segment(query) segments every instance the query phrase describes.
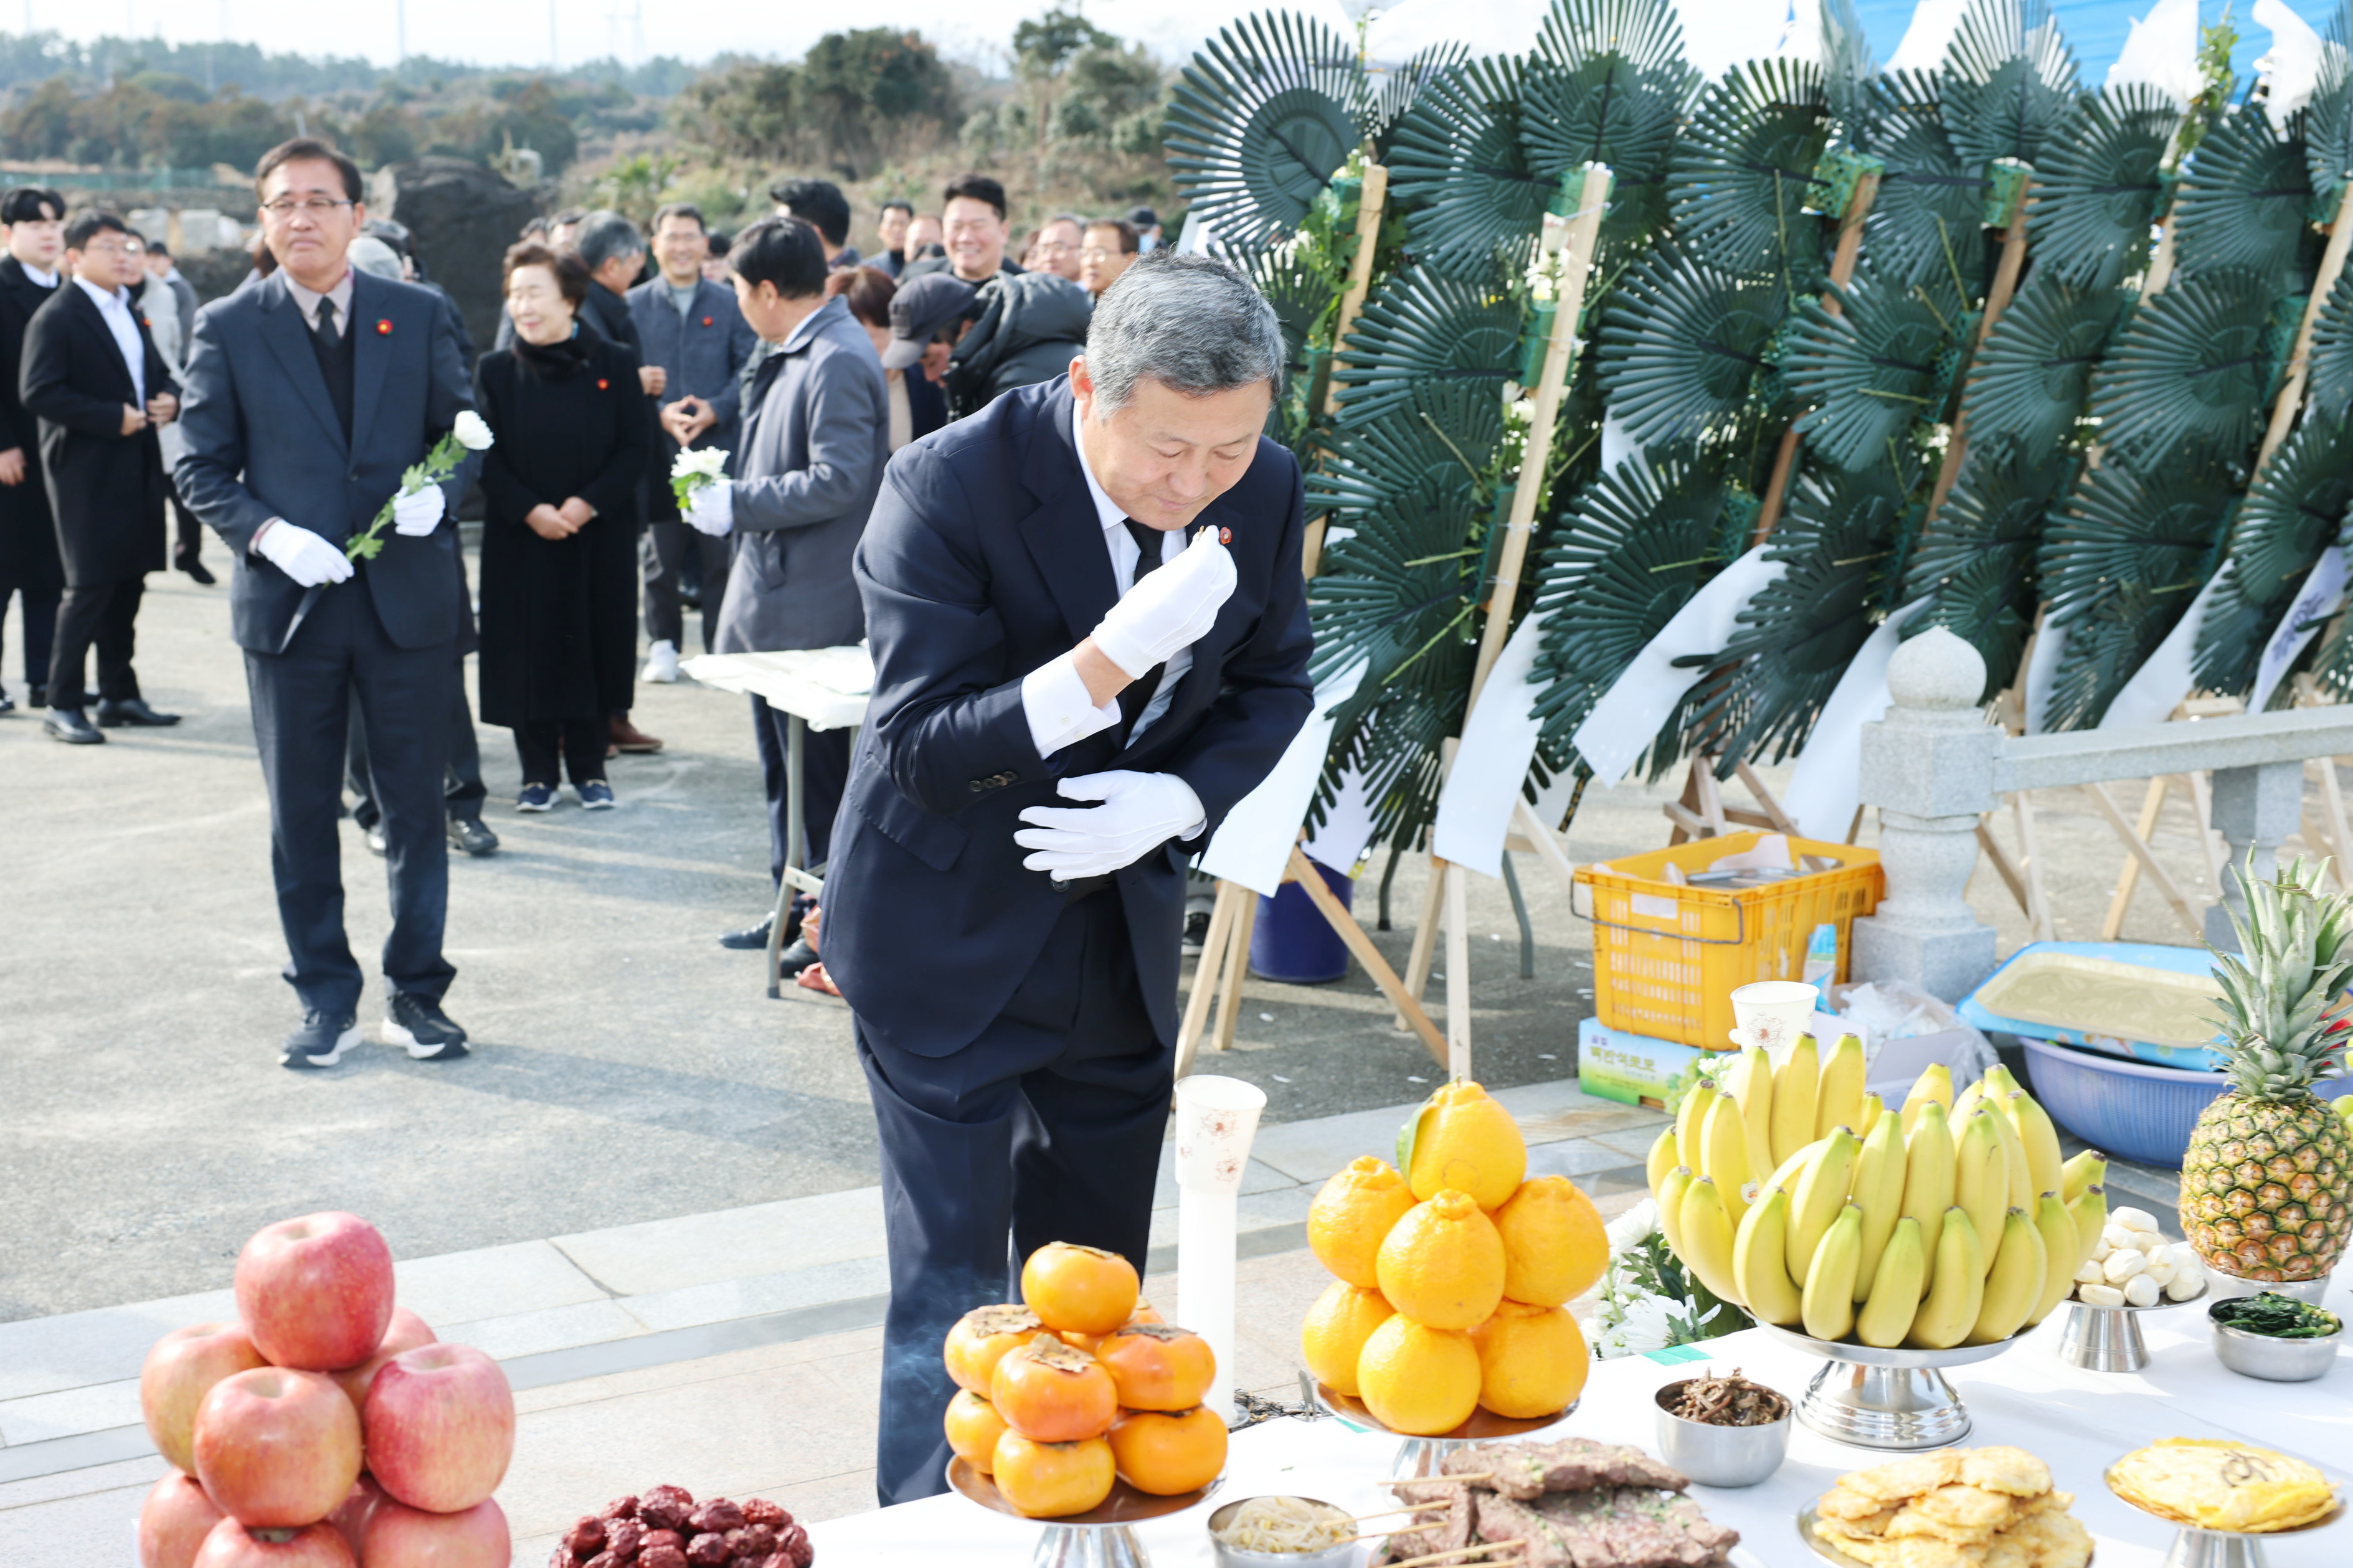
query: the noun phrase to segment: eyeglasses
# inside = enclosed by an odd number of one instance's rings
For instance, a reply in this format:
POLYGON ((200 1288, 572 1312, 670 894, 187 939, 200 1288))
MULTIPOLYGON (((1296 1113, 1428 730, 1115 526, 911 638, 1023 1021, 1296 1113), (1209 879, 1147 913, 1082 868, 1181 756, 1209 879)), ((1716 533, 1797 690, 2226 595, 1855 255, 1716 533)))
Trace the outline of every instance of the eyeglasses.
POLYGON ((95 256, 115 258, 142 255, 144 247, 136 242, 98 242, 94 241, 82 247, 84 254, 95 256))
POLYGON ((315 220, 322 220, 337 209, 353 205, 351 200, 312 196, 298 201, 290 197, 281 197, 261 204, 261 211, 276 220, 284 221, 299 211, 315 220))
POLYGON ((968 235, 984 236, 1000 228, 1002 220, 960 220, 946 224, 945 232, 951 235, 968 235))
POLYGON ((1105 260, 1116 256, 1128 254, 1123 250, 1112 247, 1089 246, 1079 251, 1082 259, 1105 260))

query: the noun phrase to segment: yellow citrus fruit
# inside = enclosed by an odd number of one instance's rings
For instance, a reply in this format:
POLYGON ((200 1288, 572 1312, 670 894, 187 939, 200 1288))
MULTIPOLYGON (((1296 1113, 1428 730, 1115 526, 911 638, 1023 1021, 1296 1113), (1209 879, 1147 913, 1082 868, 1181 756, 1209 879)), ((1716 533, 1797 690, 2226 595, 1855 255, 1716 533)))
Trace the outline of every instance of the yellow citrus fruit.
POLYGON ((1604 1224, 1591 1201, 1567 1178, 1554 1174, 1527 1180, 1492 1217, 1504 1246, 1506 1264, 1504 1295, 1511 1300, 1547 1307, 1561 1305, 1593 1286, 1608 1266, 1609 1249, 1604 1224))
POLYGON ((1370 1155, 1358 1157, 1327 1182, 1312 1204, 1306 1228, 1311 1249, 1328 1270, 1348 1284, 1370 1288, 1377 1283, 1376 1258, 1383 1238, 1417 1201, 1412 1192, 1392 1166, 1370 1155))
POLYGON ((1335 1279, 1310 1310, 1302 1327, 1302 1357, 1312 1374, 1336 1392, 1353 1396, 1360 1394, 1356 1371, 1363 1346, 1377 1328, 1394 1315, 1395 1310, 1379 1291, 1335 1279))
POLYGON ((1506 1266, 1504 1244, 1493 1224, 1468 1194, 1448 1188, 1412 1208, 1390 1231, 1377 1255, 1379 1290, 1398 1311, 1425 1326, 1443 1330, 1466 1330, 1488 1318, 1503 1297, 1506 1266))
POLYGON ((1491 1319, 1470 1331, 1482 1371, 1479 1404, 1498 1415, 1524 1419, 1551 1415, 1564 1408, 1581 1393, 1591 1362, 1588 1346, 1575 1320, 1563 1308, 1533 1305, 1506 1299, 1491 1319))
POLYGON ((1502 1205, 1520 1184, 1526 1171, 1526 1145, 1513 1117, 1477 1083, 1462 1080, 1447 1084, 1431 1095, 1420 1110, 1407 1177, 1415 1198, 1425 1201, 1447 1188, 1468 1193, 1481 1209, 1491 1211, 1502 1205))
POLYGON ((1431 1329, 1398 1313, 1383 1323, 1366 1342, 1358 1365, 1359 1396, 1377 1418, 1393 1431, 1412 1436, 1436 1436, 1452 1430, 1469 1418, 1479 1401, 1482 1375, 1478 1352, 1468 1333, 1431 1329))

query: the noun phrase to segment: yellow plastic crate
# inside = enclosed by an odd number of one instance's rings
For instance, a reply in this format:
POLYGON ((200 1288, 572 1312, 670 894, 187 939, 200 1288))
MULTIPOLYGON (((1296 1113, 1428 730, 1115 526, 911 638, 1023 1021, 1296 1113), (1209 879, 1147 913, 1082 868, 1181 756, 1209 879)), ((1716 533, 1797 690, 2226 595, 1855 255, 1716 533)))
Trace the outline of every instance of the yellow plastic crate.
POLYGON ((1809 938, 1820 924, 1831 922, 1837 931, 1838 980, 1847 979, 1852 919, 1871 913, 1883 892, 1883 875, 1875 850, 1789 837, 1790 856, 1800 866, 1810 855, 1837 863, 1831 868, 1755 888, 1734 889, 1677 885, 1659 879, 1670 864, 1692 874, 1753 847, 1766 835, 1747 831, 1611 860, 1606 872, 1581 866, 1576 872, 1576 910, 1592 921, 1596 1015, 1605 1026, 1715 1050, 1733 1049, 1731 990, 1754 981, 1802 979, 1809 938))

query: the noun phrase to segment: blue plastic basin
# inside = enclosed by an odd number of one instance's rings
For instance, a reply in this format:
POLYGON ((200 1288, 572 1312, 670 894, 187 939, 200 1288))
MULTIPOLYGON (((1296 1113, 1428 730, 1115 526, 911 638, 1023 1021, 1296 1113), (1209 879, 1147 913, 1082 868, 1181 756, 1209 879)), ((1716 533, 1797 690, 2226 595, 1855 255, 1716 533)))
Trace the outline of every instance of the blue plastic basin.
MULTIPOLYGON (((2230 1083, 2225 1074, 2170 1068, 2057 1046, 2031 1037, 2020 1040, 2031 1056, 2031 1092, 2056 1121, 2087 1143, 2109 1155, 2145 1165, 2179 1169, 2199 1115, 2230 1083)), ((2353 1079, 2336 1078, 2317 1085, 2317 1092, 2327 1099, 2353 1092, 2353 1079)))

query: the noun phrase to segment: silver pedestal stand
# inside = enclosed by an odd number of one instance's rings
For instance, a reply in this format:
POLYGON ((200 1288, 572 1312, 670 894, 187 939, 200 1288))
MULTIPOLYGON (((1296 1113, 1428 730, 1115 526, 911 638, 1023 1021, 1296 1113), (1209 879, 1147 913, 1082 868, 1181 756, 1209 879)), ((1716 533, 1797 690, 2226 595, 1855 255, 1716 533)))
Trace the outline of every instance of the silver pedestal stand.
POLYGON ((2179 1301, 2163 1300, 2146 1308, 2129 1305, 2105 1307, 2073 1300, 2063 1303, 2068 1310, 2058 1353, 2063 1362, 2074 1368, 2107 1373, 2133 1373, 2145 1369, 2151 1362, 2139 1321, 2140 1314, 2202 1301, 2209 1292, 2202 1288, 2199 1294, 2179 1301))
MULTIPOLYGON (((1223 1483, 1222 1476, 1200 1489, 1171 1498, 1141 1492, 1124 1480, 1116 1481, 1111 1496, 1096 1509, 1063 1518, 1030 1521, 1044 1527, 1031 1560, 1032 1568, 1150 1568, 1150 1556, 1131 1526, 1189 1510, 1208 1499, 1223 1483)), ((951 1488, 969 1500, 1011 1518, 1028 1519, 1005 1500, 991 1479, 958 1458, 947 1468, 951 1488)))
POLYGON ((1966 1408, 1943 1374, 1943 1369, 1987 1361, 2008 1351, 2016 1340, 1943 1350, 1879 1349, 1849 1342, 1820 1341, 1792 1330, 1759 1322, 1759 1329, 1788 1345, 1822 1358, 1826 1363, 1811 1381, 1799 1405, 1799 1421, 1822 1435, 1856 1447, 1902 1451, 1932 1449, 1957 1443, 1972 1429, 1966 1408))
POLYGON ((1347 1425, 1365 1430, 1391 1433, 1402 1438, 1390 1470, 1390 1479, 1400 1480, 1443 1478, 1445 1458, 1460 1449, 1525 1436, 1554 1426, 1576 1411, 1577 1401, 1553 1415, 1526 1419, 1498 1416, 1482 1408, 1453 1431, 1430 1437, 1394 1432, 1371 1413, 1360 1399, 1337 1393, 1303 1371, 1300 1377, 1303 1398, 1347 1425))
MULTIPOLYGON (((2179 1533, 2164 1562, 2164 1568, 2268 1568, 2263 1543, 2268 1539, 2296 1535, 2334 1525, 2343 1517, 2341 1505, 2324 1518, 2294 1529, 2259 1533, 2228 1531, 2185 1525, 2147 1510, 2121 1492, 2116 1493, 2121 1500, 2166 1522, 2179 1526, 2179 1533)), ((2116 1490, 2111 1479, 2110 1490, 2116 1490)))

